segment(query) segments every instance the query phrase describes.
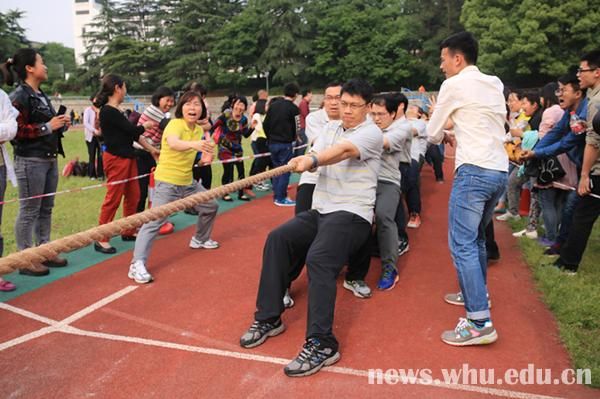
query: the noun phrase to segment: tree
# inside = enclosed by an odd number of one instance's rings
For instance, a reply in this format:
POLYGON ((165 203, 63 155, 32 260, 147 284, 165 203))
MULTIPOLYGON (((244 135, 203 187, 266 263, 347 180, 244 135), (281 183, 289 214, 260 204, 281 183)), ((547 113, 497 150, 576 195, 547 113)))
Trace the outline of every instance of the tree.
POLYGON ((222 84, 240 84, 254 77, 259 77, 261 73, 269 72, 275 82, 283 83, 297 80, 310 62, 308 58, 310 52, 311 32, 304 15, 304 8, 298 6, 298 2, 290 0, 250 0, 242 12, 236 16, 219 32, 216 50, 218 70, 217 71, 217 81, 222 84))
POLYGON ((415 39, 413 22, 394 1, 384 0, 371 0, 365 1, 352 0, 348 1, 324 2, 315 5, 316 9, 311 12, 317 21, 316 26, 316 37, 313 43, 314 62, 310 68, 311 73, 322 76, 328 80, 345 80, 355 77, 362 77, 381 89, 398 89, 419 72, 419 59, 414 56, 415 39))
POLYGON ((26 38, 24 28, 20 26, 19 21, 25 14, 24 11, 18 10, 9 10, 5 13, 0 12, 0 61, 3 62, 14 54, 19 48, 29 46, 29 42, 26 38))
POLYGON ((163 27, 169 42, 169 46, 164 48, 163 58, 166 65, 163 71, 162 76, 168 86, 179 88, 191 80, 199 80, 205 84, 214 83, 216 72, 212 64, 218 62, 214 53, 215 47, 222 44, 218 39, 218 34, 228 22, 232 18, 240 12, 243 3, 238 0, 168 0, 162 2, 164 23, 163 27))
POLYGON ((48 83, 51 84, 55 81, 60 80, 65 80, 65 74, 71 74, 75 72, 76 68, 74 52, 72 48, 65 47, 63 44, 54 42, 49 42, 42 45, 39 49, 40 53, 43 55, 45 64, 48 68, 48 83))
POLYGON ((576 65, 582 52, 590 50, 598 45, 596 39, 600 33, 600 3, 590 0, 551 0, 547 1, 529 0, 518 1, 514 0, 466 0, 461 17, 463 24, 479 39, 480 49, 479 65, 485 71, 496 74, 506 82, 516 85, 539 86, 554 80, 570 68, 576 65))

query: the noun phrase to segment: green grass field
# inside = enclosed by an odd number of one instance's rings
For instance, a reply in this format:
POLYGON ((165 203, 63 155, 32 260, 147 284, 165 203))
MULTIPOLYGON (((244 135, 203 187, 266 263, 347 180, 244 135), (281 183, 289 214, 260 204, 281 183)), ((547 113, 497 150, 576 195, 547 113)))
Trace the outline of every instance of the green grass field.
MULTIPOLYGON (((600 237, 600 225, 596 224, 578 275, 571 278, 553 268, 542 266, 553 261, 543 255, 541 247, 534 241, 524 238, 520 242, 525 261, 529 264, 543 298, 558 320, 561 338, 572 356, 574 368, 591 368, 593 386, 600 387, 600 313, 600 237)), ((57 196, 53 216, 53 227, 52 234, 55 239, 96 226, 100 208, 105 192, 104 188, 57 196)), ((82 129, 72 129, 66 135, 64 142, 65 150, 67 155, 65 159, 59 158, 59 167, 61 172, 66 162, 78 156, 83 160, 88 160, 82 129)), ((2 231, 5 241, 5 255, 15 251, 14 226, 18 209, 18 203, 4 205, 2 231)), ((64 178, 60 176, 58 190, 87 186, 98 183, 87 178, 76 177, 64 178)), ((222 166, 216 164, 213 168, 213 187, 220 185, 222 173, 222 166)), ((17 198, 17 191, 9 184, 5 199, 17 198)), ((251 154, 249 140, 244 141, 245 154, 251 154)), ((524 228, 524 221, 513 223, 514 230, 524 228)), ((246 171, 249 171, 251 161, 246 161, 246 171)))
MULTIPOLYGON (((521 238, 519 243, 525 260, 531 269, 538 288, 541 292, 543 300, 554 314, 559 325, 560 337, 571 355, 574 369, 591 369, 592 383, 594 387, 600 388, 600 320, 600 254, 600 224, 596 223, 588 244, 582 263, 576 276, 569 276, 553 267, 547 266, 557 258, 543 255, 543 248, 534 240, 526 238, 521 238)), ((525 228, 526 222, 522 220, 518 222, 511 222, 513 229, 517 231, 525 228)))

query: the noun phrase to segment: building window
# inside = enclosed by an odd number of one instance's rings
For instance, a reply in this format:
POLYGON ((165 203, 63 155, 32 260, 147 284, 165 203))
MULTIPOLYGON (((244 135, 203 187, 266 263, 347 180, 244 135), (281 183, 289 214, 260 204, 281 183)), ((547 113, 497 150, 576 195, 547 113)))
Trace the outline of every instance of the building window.
POLYGON ((90 13, 89 10, 84 10, 80 11, 76 11, 76 15, 86 15, 90 13))

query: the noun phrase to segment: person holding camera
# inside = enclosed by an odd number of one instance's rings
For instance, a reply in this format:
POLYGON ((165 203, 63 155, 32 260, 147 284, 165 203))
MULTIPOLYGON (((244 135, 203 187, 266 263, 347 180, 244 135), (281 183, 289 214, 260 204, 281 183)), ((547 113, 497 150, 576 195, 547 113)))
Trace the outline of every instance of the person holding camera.
MULTIPOLYGON (((15 75, 20 81, 18 87, 9 95, 13 105, 19 112, 17 119, 18 129, 14 140, 15 168, 18 184, 19 198, 33 197, 55 192, 58 184, 58 171, 57 154, 65 156, 62 144, 63 133, 69 126, 68 117, 64 115, 64 108, 57 114, 45 93, 40 89, 40 85, 48 79, 48 70, 40 53, 30 48, 19 49, 6 65, 10 75, 7 84, 13 85, 15 75)), ((34 246, 33 237, 35 235, 35 244, 40 245, 50 241, 52 211, 54 206, 54 195, 21 201, 15 225, 15 237, 18 251, 34 246)), ((32 276, 43 276, 49 274, 49 267, 67 267, 67 260, 57 258, 19 270, 20 274, 32 276)))

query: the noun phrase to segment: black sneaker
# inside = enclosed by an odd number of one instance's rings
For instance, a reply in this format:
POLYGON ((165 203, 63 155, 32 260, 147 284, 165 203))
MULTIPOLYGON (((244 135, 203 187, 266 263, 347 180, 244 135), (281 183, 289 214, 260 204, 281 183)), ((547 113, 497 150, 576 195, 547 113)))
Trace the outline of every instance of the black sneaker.
POLYGON ((322 367, 329 366, 337 362, 341 356, 339 352, 335 351, 331 348, 325 347, 321 347, 320 341, 315 338, 309 338, 304 345, 302 350, 298 356, 284 368, 284 373, 290 377, 299 377, 311 375, 319 371, 322 367))
POLYGON ((409 249, 409 245, 408 241, 404 240, 400 240, 399 242, 398 251, 398 256, 400 256, 406 253, 409 249))
POLYGON ((285 331, 285 326, 280 319, 273 323, 255 321, 249 329, 240 339, 240 345, 245 348, 252 348, 261 345, 269 337, 278 335, 285 331))

